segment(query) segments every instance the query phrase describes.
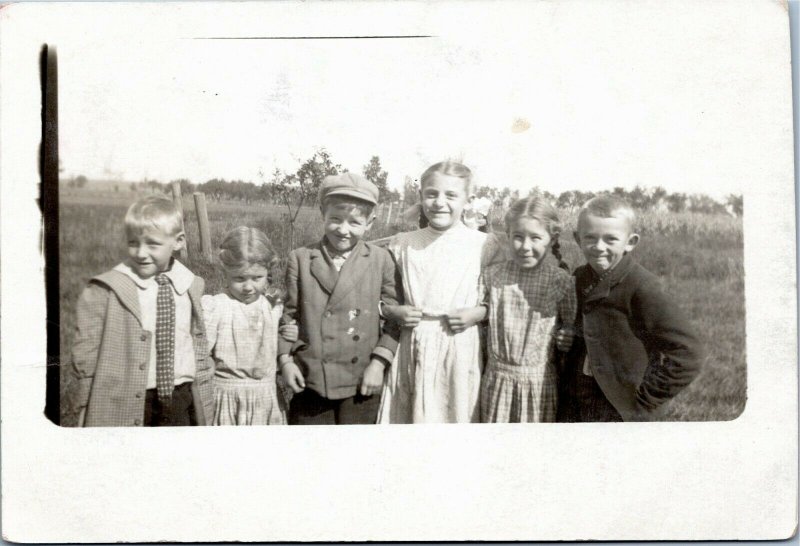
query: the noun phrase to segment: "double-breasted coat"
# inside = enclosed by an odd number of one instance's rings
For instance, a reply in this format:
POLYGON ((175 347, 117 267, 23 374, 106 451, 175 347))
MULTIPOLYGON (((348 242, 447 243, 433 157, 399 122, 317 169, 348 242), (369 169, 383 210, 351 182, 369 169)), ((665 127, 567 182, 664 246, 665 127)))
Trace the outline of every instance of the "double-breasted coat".
MULTIPOLYGON (((72 407, 82 410, 82 426, 142 426, 144 418, 146 382, 150 363, 152 333, 143 329, 137 290, 133 280, 121 272, 112 270, 92 278, 78 301, 76 336, 73 342, 71 371, 73 378, 68 394, 72 407)), ((195 377, 191 387, 198 425, 210 424, 213 417, 213 364, 208 355, 205 330, 200 299, 204 290, 204 281, 195 276, 188 293, 192 306, 191 330, 196 364, 195 377)))
POLYGON ((397 303, 396 267, 389 251, 361 240, 352 250, 340 271, 337 272, 321 241, 292 251, 287 264, 286 281, 287 294, 284 309, 284 322, 296 321, 299 326, 299 340, 293 344, 279 339, 279 354, 292 353, 305 378, 306 386, 326 398, 334 400, 354 396, 365 369, 373 356, 379 356, 391 364, 399 338, 399 328, 388 322, 384 324, 379 313, 379 301, 392 305, 397 303))

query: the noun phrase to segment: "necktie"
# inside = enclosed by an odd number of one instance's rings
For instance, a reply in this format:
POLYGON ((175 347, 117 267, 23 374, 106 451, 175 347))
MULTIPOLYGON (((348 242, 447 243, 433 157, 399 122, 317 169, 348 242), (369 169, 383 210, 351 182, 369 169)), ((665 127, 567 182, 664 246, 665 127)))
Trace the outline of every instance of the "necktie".
POLYGON ((155 339, 156 347, 156 378, 158 397, 161 402, 168 403, 171 399, 174 386, 174 360, 175 338, 175 304, 171 285, 167 275, 159 274, 154 278, 158 284, 155 339))

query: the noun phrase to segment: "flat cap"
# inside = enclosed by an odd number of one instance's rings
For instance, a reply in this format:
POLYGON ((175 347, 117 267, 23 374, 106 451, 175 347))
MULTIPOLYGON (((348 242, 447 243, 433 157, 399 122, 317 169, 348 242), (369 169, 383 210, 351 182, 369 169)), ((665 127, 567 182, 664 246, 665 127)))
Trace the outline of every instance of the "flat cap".
POLYGON ((336 195, 347 196, 368 202, 374 205, 378 204, 379 190, 375 185, 362 176, 355 173, 347 172, 337 175, 329 175, 325 177, 321 185, 319 193, 319 202, 323 203, 326 197, 336 195))

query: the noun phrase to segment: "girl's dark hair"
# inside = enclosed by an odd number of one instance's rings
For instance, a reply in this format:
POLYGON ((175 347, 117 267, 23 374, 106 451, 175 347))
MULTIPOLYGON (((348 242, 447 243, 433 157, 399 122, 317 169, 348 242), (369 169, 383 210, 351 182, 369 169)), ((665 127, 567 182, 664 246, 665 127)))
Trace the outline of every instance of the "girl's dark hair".
POLYGON ((255 228, 240 226, 230 231, 220 245, 218 256, 222 265, 226 270, 235 271, 249 265, 261 265, 269 270, 276 264, 277 257, 268 237, 261 231, 255 228))
POLYGON ((561 252, 559 239, 562 229, 562 227, 555 207, 542 197, 537 195, 520 199, 514 202, 507 212, 504 219, 506 227, 506 231, 509 232, 512 224, 520 218, 527 218, 534 219, 542 223, 547 230, 551 237, 551 251, 553 255, 558 261, 558 266, 568 272, 570 271, 568 264, 564 261, 561 252))

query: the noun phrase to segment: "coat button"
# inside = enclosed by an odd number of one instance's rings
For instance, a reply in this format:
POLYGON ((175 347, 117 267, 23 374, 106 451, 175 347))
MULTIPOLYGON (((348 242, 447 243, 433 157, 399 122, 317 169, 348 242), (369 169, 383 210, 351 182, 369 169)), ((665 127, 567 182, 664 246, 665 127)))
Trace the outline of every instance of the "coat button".
POLYGON ((136 419, 134 422, 134 423, 136 426, 140 426, 142 423, 143 422, 139 419, 136 419))
POLYGON ((144 370, 145 368, 145 363, 141 363, 139 366, 139 370, 144 370))
POLYGON ((324 317, 327 318, 331 317, 332 313, 330 310, 326 310, 324 314, 324 317))
POLYGON ((140 339, 142 341, 146 341, 147 337, 147 335, 145 334, 141 334, 140 339))
POLYGON ((143 397, 143 393, 140 391, 135 394, 136 398, 140 398, 139 399, 143 397))
POLYGON ((351 363, 355 363, 354 364, 358 362, 359 358, 356 356, 351 359, 351 363))
POLYGON ((353 340, 357 342, 358 341, 360 340, 360 336, 358 335, 354 335, 353 338, 353 340))
POLYGON ((327 365, 327 360, 323 360, 325 359, 321 360, 321 364, 325 365, 326 363, 327 365))

